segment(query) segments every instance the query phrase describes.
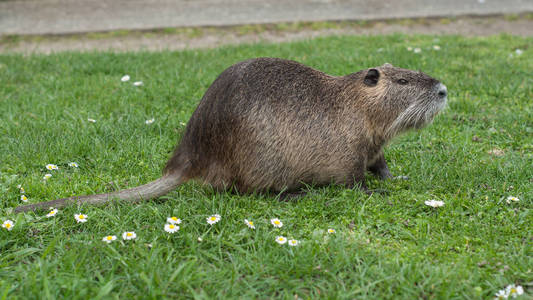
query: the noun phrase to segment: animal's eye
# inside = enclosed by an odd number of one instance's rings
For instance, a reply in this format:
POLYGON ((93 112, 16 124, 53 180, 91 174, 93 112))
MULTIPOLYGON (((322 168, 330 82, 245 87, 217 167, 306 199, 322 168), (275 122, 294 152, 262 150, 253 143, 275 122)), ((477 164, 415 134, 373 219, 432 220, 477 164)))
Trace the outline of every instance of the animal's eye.
POLYGON ((399 79, 397 82, 402 85, 404 85, 408 83, 408 81, 404 79, 399 79))

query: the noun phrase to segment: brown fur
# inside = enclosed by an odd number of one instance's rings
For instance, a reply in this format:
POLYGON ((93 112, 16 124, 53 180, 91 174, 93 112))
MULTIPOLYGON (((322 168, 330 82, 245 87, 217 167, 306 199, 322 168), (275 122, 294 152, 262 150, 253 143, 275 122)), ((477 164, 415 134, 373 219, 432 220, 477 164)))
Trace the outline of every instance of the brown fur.
MULTIPOLYGON (((323 185, 333 183, 342 184, 351 187, 356 184, 365 189, 364 174, 367 169, 384 179, 391 176, 382 152, 383 146, 397 134, 411 128, 418 128, 429 122, 446 102, 445 87, 436 80, 422 73, 393 67, 389 64, 340 77, 331 76, 293 61, 271 58, 260 58, 240 62, 226 69, 209 87, 187 126, 183 137, 163 171, 164 187, 158 186, 162 193, 153 193, 153 182, 137 188, 115 193, 55 200, 54 206, 58 207, 70 202, 81 203, 103 203, 114 197, 130 200, 136 200, 157 197, 189 179, 196 179, 221 190, 233 187, 240 192, 265 191, 296 191, 306 184, 323 185), (400 84, 397 80, 407 80, 408 84, 400 84), (150 189, 152 193, 146 193, 144 189, 150 189)), ((19 207, 17 212, 48 206, 47 202, 34 205, 19 207)))

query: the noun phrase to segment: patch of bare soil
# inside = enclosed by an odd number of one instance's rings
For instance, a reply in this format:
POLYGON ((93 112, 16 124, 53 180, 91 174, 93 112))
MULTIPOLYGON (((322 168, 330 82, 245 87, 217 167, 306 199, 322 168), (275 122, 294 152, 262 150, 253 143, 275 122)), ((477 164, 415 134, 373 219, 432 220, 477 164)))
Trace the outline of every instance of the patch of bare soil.
POLYGON ((504 33, 523 36, 533 36, 533 19, 529 16, 512 19, 501 16, 496 17, 463 17, 451 19, 430 19, 379 21, 372 22, 310 23, 300 26, 289 25, 285 28, 277 25, 260 25, 249 27, 244 26, 185 29, 174 29, 155 31, 132 31, 103 34, 83 34, 59 36, 36 36, 6 37, 0 38, 0 53, 49 53, 67 51, 105 51, 109 50, 118 52, 174 50, 217 47, 222 45, 264 42, 270 42, 274 43, 292 41, 332 35, 372 35, 397 33, 478 36, 484 36, 504 33))

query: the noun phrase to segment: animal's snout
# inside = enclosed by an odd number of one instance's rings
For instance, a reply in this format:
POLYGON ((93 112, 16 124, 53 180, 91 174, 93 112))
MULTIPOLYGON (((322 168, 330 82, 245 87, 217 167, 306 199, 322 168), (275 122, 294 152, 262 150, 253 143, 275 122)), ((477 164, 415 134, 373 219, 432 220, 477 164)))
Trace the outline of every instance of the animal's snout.
POLYGON ((447 96, 447 87, 441 83, 438 83, 436 86, 437 93, 440 98, 446 98, 447 96))

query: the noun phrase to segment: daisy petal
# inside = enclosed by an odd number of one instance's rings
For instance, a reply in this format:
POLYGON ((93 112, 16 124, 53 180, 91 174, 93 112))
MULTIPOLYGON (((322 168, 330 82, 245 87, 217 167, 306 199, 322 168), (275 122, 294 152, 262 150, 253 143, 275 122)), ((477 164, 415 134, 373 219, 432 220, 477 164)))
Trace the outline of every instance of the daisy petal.
POLYGON ((424 203, 429 206, 436 208, 437 207, 441 207, 445 204, 444 203, 443 201, 433 200, 434 199, 427 201, 424 202, 424 203))

